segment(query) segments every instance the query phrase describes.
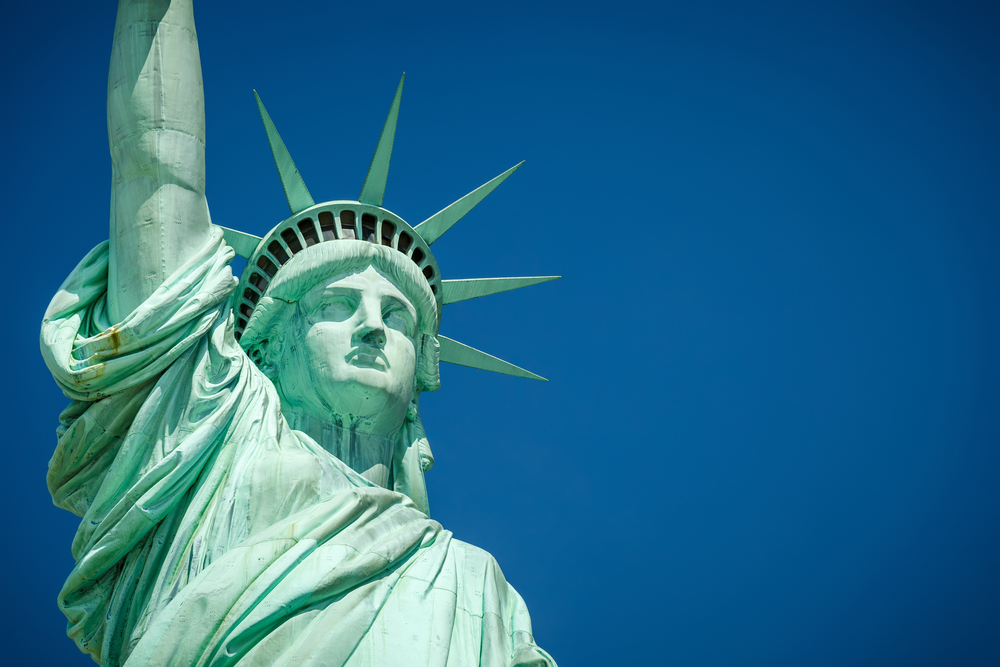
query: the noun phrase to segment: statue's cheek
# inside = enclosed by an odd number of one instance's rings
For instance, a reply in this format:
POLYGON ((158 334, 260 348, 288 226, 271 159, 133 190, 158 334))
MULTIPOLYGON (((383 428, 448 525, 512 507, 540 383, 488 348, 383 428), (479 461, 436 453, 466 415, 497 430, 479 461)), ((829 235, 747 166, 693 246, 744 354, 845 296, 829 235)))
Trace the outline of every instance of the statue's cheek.
POLYGON ((392 332, 388 339, 385 352, 390 365, 390 371, 396 383, 401 386, 412 387, 416 368, 416 351, 413 342, 403 334, 396 332, 392 332))
POLYGON ((328 322, 319 322, 311 327, 305 338, 302 353, 302 361, 305 366, 311 368, 333 368, 345 364, 352 347, 351 342, 351 328, 344 323, 328 322))

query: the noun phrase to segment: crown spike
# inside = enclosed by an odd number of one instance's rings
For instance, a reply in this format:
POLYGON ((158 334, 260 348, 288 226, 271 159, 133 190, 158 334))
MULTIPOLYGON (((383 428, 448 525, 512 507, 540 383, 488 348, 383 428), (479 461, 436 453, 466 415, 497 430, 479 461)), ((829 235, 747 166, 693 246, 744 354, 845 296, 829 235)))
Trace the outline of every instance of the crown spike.
POLYGON ((246 259, 250 259, 260 242, 262 238, 233 229, 225 227, 219 226, 222 230, 224 239, 229 246, 232 247, 237 255, 246 259))
POLYGON ((429 246, 445 233, 489 194, 510 175, 524 164, 524 160, 495 178, 458 200, 421 223, 414 228, 429 246))
POLYGON ((443 305, 464 301, 542 283, 560 278, 560 276, 545 276, 539 277, 482 278, 478 279, 442 280, 442 289, 443 305))
POLYGON ((510 363, 444 336, 437 335, 440 346, 440 361, 523 378, 548 381, 542 377, 510 363))
POLYGON ((405 71, 401 78, 388 115, 381 134, 360 194, 358 199, 360 202, 381 207, 384 195, 388 174, 401 97, 405 75, 405 71))
POLYGON ((254 91, 257 103, 265 128, 267 136, 291 212, 295 214, 311 206, 315 203, 289 153, 256 91, 254 91))

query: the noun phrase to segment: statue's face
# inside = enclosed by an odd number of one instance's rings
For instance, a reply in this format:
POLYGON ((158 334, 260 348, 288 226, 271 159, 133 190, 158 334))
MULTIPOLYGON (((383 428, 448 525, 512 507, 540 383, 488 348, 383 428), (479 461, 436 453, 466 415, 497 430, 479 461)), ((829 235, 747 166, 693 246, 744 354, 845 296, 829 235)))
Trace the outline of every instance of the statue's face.
POLYGON ((355 427, 360 431, 388 435, 396 432, 401 426, 414 390, 417 323, 416 311, 406 296, 376 268, 370 266, 363 270, 331 277, 316 285, 296 304, 279 357, 279 389, 284 403, 297 410, 344 427, 355 427))

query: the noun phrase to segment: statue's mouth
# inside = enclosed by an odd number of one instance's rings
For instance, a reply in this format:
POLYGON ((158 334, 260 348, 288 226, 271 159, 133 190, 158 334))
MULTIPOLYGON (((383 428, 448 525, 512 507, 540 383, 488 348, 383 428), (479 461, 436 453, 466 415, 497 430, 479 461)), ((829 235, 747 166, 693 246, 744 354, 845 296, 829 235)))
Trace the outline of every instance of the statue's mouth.
POLYGON ((375 347, 366 345, 361 345, 356 348, 348 355, 347 362, 358 367, 369 368, 380 370, 388 370, 389 366, 388 361, 383 352, 379 349, 375 347))

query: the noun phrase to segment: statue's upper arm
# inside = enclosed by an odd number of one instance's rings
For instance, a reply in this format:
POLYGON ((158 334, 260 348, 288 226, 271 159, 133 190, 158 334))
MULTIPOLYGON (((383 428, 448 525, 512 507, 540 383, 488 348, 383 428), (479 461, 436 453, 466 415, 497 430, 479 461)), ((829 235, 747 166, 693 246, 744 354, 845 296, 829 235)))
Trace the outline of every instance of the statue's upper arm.
POLYGON ((111 317, 118 322, 144 300, 208 238, 210 221, 205 194, 205 128, 201 68, 191 0, 120 0, 108 79, 108 131, 113 170, 110 227, 111 248, 109 286, 109 305, 111 317))

